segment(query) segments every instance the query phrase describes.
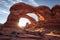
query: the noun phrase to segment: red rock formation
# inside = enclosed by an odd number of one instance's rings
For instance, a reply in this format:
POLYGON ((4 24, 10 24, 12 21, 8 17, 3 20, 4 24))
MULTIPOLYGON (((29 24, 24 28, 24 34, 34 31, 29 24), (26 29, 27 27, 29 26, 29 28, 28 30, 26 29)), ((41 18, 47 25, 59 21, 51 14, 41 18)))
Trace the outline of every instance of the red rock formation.
POLYGON ((26 16, 27 13, 31 13, 35 10, 32 9, 35 9, 31 6, 23 3, 18 3, 14 5, 10 8, 10 15, 9 15, 6 23, 4 24, 11 27, 14 26, 14 27, 17 26, 18 23, 20 18, 22 17, 30 19, 30 20, 33 24, 34 26, 36 24, 36 20, 34 20, 31 16, 30 18, 27 14, 26 16))
POLYGON ((50 36, 49 35, 45 35, 44 32, 41 33, 41 32, 37 32, 38 30, 40 30, 40 27, 45 28, 46 31, 48 32, 48 31, 51 32, 52 31, 58 32, 59 31, 60 32, 60 5, 57 5, 55 6, 51 9, 48 7, 47 6, 38 6, 38 7, 35 7, 24 3, 17 3, 15 4, 10 8, 10 13, 5 24, 4 24, 3 28, 0 30, 0 40, 60 40, 60 37, 50 36), (26 26, 28 26, 25 29, 27 28, 27 29, 33 29, 28 31, 25 30, 20 30, 20 28, 18 27, 17 23, 19 22, 19 20, 21 17, 28 18, 31 22, 30 26, 28 23, 26 26), (40 21, 36 22, 36 20, 33 19, 32 17, 26 15, 27 13, 35 13, 38 16, 38 19, 40 21), (37 31, 36 31, 37 28, 37 31), (6 27, 8 27, 6 28, 6 27), (11 27, 13 27, 11 28, 11 27), (33 30, 33 31, 32 30, 33 30), (34 31, 35 30, 35 31, 34 31), (31 32, 32 31, 32 32, 31 32))
POLYGON ((37 10, 39 13, 37 13, 41 15, 46 19, 44 20, 49 20, 50 18, 51 11, 49 7, 45 6, 39 6, 38 5, 37 10), (47 19, 47 17, 48 17, 48 18, 47 19))
POLYGON ((51 9, 52 13, 51 15, 52 19, 55 19, 51 21, 53 22, 53 25, 54 27, 51 28, 56 28, 54 29, 60 31, 59 27, 60 29, 60 5, 56 5, 51 9))
POLYGON ((34 27, 38 27, 37 26, 46 28, 50 30, 58 30, 54 27, 58 26, 57 29, 60 25, 60 20, 59 22, 60 18, 60 13, 59 9, 60 11, 60 6, 59 5, 55 6, 51 9, 49 7, 45 6, 40 6, 36 7, 23 3, 17 3, 13 5, 10 9, 10 16, 9 14, 6 24, 5 22, 5 26, 10 27, 17 27, 19 25, 17 25, 19 21, 19 20, 21 17, 28 18, 30 20, 32 25, 34 25, 34 27), (38 22, 35 21, 37 20, 35 20, 31 17, 25 14, 27 14, 28 13, 33 13, 37 15, 38 17, 39 22, 38 20, 38 22))

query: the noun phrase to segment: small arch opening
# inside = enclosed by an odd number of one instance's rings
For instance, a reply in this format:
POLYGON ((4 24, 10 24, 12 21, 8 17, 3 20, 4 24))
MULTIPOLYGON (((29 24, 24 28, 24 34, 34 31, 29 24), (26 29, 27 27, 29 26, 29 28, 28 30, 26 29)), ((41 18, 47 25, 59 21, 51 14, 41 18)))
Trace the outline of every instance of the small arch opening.
POLYGON ((25 14, 31 17, 37 21, 39 21, 38 18, 38 16, 34 13, 27 13, 29 14, 25 14))

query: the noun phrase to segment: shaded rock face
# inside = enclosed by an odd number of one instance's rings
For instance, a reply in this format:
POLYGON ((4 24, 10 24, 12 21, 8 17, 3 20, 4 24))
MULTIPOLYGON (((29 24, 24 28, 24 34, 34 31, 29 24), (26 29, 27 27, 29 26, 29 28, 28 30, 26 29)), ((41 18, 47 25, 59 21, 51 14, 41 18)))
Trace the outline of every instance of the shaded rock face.
POLYGON ((13 5, 10 9, 10 13, 8 17, 7 21, 4 25, 7 27, 17 27, 19 25, 17 25, 19 21, 19 20, 21 17, 26 18, 27 18, 32 22, 30 23, 36 27, 39 25, 39 27, 41 27, 51 30, 60 30, 59 27, 60 29, 59 25, 60 27, 60 20, 59 22, 60 18, 60 5, 58 5, 54 6, 51 10, 49 7, 45 6, 40 6, 36 7, 23 3, 17 3, 13 5), (33 13, 37 15, 38 17, 38 18, 39 21, 37 23, 36 20, 31 17, 25 14, 27 14, 28 13, 33 13))

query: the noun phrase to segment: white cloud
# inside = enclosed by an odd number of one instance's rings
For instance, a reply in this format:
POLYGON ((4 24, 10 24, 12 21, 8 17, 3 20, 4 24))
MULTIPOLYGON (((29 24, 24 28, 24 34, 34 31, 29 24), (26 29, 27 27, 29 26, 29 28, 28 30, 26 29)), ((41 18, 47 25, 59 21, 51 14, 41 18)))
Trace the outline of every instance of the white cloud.
POLYGON ((30 1, 33 5, 38 6, 38 4, 34 1, 36 0, 29 0, 29 3, 30 1))
POLYGON ((9 14, 9 12, 4 10, 0 9, 0 12, 7 14, 9 14))
POLYGON ((7 7, 8 9, 10 7, 9 3, 8 3, 5 1, 1 1, 0 4, 1 4, 7 7))
POLYGON ((8 12, 3 10, 2 11, 2 12, 8 14, 8 12))
POLYGON ((8 12, 3 10, 2 12, 6 13, 7 15, 8 13, 8 12))
POLYGON ((7 0, 14 4, 17 2, 12 0, 11 0, 7 0))
POLYGON ((24 2, 21 0, 17 0, 17 2, 24 2))
POLYGON ((16 1, 12 0, 7 0, 14 4, 18 2, 24 2, 21 0, 14 0, 16 1))

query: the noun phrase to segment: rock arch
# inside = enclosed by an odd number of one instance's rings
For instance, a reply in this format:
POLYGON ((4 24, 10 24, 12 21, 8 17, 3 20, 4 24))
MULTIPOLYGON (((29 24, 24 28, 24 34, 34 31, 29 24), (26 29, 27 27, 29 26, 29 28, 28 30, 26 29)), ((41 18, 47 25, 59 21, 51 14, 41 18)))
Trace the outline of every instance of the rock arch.
MULTIPOLYGON (((40 18, 40 15, 42 18, 42 15, 38 13, 42 13, 40 12, 35 8, 39 8, 37 7, 36 7, 23 3, 19 2, 21 3, 18 3, 12 6, 10 9, 11 12, 15 12, 17 10, 18 13, 21 13, 18 15, 23 15, 23 12, 25 16, 27 13, 33 13, 37 15, 38 17, 39 18, 40 18)), ((45 6, 44 7, 45 9, 45 6)), ((46 6, 46 8, 47 8, 47 7, 46 6)), ((38 19, 38 20, 39 20, 39 19, 38 19)))
POLYGON ((33 23, 32 25, 34 24, 36 28, 37 27, 38 28, 36 25, 39 25, 39 29, 40 27, 44 27, 50 30, 58 30, 58 28, 60 28, 60 6, 59 5, 55 6, 51 9, 49 7, 46 6, 38 6, 38 7, 35 7, 24 3, 17 3, 15 4, 10 8, 10 13, 9 16, 8 15, 7 22, 3 25, 7 27, 17 27, 17 24, 19 22, 19 20, 22 17, 28 18, 33 23), (36 14, 38 17, 39 22, 37 22, 38 24, 36 24, 36 20, 33 19, 32 17, 26 15, 27 13, 33 13, 36 14), (51 14, 56 14, 56 16, 51 14), (45 20, 48 20, 45 22, 45 20), (36 24, 36 25, 35 24, 36 24), (57 27, 58 26, 58 27, 57 27))
POLYGON ((5 26, 11 26, 9 27, 15 26, 13 27, 17 26, 17 22, 18 23, 20 18, 23 17, 28 18, 32 23, 34 26, 36 24, 36 20, 35 20, 31 17, 30 17, 27 15, 25 14, 29 13, 33 13, 33 12, 39 17, 38 13, 35 9, 35 7, 29 5, 24 3, 17 3, 13 5, 10 9, 10 13, 8 17, 7 22, 6 21, 5 26))

